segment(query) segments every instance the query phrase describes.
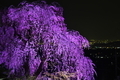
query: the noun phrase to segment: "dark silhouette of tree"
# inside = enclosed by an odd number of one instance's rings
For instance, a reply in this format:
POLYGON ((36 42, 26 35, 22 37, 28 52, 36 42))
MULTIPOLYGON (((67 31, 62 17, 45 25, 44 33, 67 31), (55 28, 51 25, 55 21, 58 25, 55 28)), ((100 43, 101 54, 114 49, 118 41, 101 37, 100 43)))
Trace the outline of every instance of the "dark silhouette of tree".
MULTIPOLYGON (((3 12, 2 19, 2 25, 0 28, 0 64, 4 63, 6 67, 6 68, 10 70, 8 77, 12 78, 16 77, 31 76, 35 76, 38 78, 43 76, 45 71, 46 72, 51 73, 51 74, 56 72, 65 71, 69 73, 75 73, 76 77, 75 78, 71 78, 71 80, 93 80, 94 78, 94 70, 92 61, 87 57, 84 56, 84 52, 83 49, 87 47, 89 47, 89 43, 86 38, 80 35, 79 32, 72 30, 71 31, 67 29, 66 25, 64 22, 63 14, 63 10, 60 6, 53 4, 49 5, 45 3, 47 2, 42 1, 40 2, 30 2, 32 3, 24 2, 20 3, 17 7, 12 6, 8 7, 8 9, 3 12)), ((44 80, 49 77, 46 77, 40 80, 44 80)))

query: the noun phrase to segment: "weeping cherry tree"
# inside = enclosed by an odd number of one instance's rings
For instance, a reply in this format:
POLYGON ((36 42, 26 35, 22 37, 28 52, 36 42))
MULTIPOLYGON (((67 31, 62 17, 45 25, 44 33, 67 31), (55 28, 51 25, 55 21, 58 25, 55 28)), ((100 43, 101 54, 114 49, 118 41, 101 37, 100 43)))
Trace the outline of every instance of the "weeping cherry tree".
POLYGON ((81 35, 80 35, 78 31, 71 30, 67 29, 65 22, 64 24, 63 12, 63 8, 55 4, 50 5, 43 1, 39 2, 31 2, 31 3, 24 1, 26 2, 21 2, 17 7, 11 6, 4 10, 2 15, 0 15, 2 20, 1 19, 0 34, 0 64, 4 64, 4 66, 8 69, 9 69, 8 77, 11 78, 17 77, 19 78, 25 76, 36 76, 36 80, 47 80, 51 78, 49 76, 45 76, 45 73, 54 74, 54 76, 56 72, 61 72, 61 71, 69 73, 75 73, 76 76, 74 77, 69 78, 69 80, 94 80, 94 75, 95 71, 93 65, 92 60, 85 56, 84 57, 84 53, 83 49, 89 47, 89 43, 87 39, 81 35))

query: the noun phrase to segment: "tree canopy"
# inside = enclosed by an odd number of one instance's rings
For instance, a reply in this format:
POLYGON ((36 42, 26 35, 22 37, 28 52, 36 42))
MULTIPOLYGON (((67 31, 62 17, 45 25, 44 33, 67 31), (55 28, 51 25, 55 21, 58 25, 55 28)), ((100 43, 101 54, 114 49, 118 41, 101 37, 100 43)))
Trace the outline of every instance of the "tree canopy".
MULTIPOLYGON (((74 78, 69 79, 71 80, 93 80, 94 78, 94 69, 93 65, 92 60, 87 57, 84 56, 84 52, 83 49, 89 47, 89 43, 87 39, 81 35, 80 35, 78 31, 71 30, 67 29, 65 22, 64 24, 63 12, 63 8, 55 4, 50 4, 50 5, 43 1, 39 2, 32 2, 30 3, 25 1, 20 3, 17 7, 11 6, 2 13, 5 13, 1 15, 2 19, 2 24, 0 28, 0 64, 4 63, 5 67, 9 69, 10 71, 8 77, 21 77, 26 75, 37 76, 37 79, 38 78, 44 75, 44 72, 51 73, 51 74, 56 72, 65 71, 69 73, 75 73, 76 77, 74 78)), ((40 80, 44 80, 48 78, 49 77, 45 77, 40 80)))

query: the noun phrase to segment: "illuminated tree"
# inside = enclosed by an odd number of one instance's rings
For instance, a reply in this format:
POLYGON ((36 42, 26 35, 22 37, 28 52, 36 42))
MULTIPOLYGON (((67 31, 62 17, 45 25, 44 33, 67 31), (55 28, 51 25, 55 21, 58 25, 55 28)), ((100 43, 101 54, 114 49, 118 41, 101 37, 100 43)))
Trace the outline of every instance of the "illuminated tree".
MULTIPOLYGON (((3 15, 2 16, 2 25, 0 28, 0 64, 4 64, 10 71, 8 77, 12 78, 13 77, 22 77, 26 75, 27 76, 36 76, 40 78, 44 75, 44 72, 51 73, 51 74, 56 72, 65 71, 69 73, 75 73, 76 77, 75 78, 71 78, 71 80, 93 80, 94 78, 94 70, 92 61, 87 57, 84 56, 84 52, 83 49, 87 47, 89 47, 89 43, 86 38, 80 35, 79 32, 72 30, 73 31, 68 30, 65 23, 64 22, 63 14, 63 9, 60 7, 54 4, 49 5, 44 2, 34 2, 30 3, 26 2, 21 2, 18 7, 11 6, 6 10, 5 10, 3 15)), ((40 80, 44 80, 48 78, 47 76, 40 80)))

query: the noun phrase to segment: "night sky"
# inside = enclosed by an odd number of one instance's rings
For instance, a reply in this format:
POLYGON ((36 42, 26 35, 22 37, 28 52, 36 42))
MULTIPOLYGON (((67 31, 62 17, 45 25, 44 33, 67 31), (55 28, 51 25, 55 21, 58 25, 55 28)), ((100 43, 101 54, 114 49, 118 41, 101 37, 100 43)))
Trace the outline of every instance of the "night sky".
MULTIPOLYGON (((88 40, 93 39, 100 40, 104 40, 108 39, 109 40, 113 40, 120 39, 120 9, 119 2, 117 2, 113 0, 113 2, 111 2, 108 0, 82 0, 84 1, 80 0, 45 0, 49 3, 55 1, 59 3, 64 10, 64 14, 65 22, 67 25, 68 29, 71 29, 79 31, 81 35, 82 35, 88 39, 88 40)), ((0 8, 3 9, 1 8, 7 7, 11 5, 15 5, 15 6, 23 0, 9 0, 12 2, 8 2, 8 0, 2 0, 1 2, 0 0, 0 8)), ((34 1, 32 0, 26 0, 29 1, 34 1)))

